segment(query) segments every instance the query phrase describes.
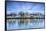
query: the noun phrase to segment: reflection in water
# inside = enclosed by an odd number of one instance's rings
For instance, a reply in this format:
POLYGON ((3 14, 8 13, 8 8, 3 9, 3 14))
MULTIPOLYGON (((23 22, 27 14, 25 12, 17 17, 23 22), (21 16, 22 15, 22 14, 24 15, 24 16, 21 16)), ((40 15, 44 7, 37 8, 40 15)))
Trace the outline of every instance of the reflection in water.
POLYGON ((12 23, 13 25, 16 21, 15 20, 17 19, 7 19, 7 21, 10 25, 12 23))
POLYGON ((8 19, 11 20, 7 22, 7 27, 8 31, 10 29, 21 29, 32 28, 44 28, 44 19, 26 19, 28 20, 24 19, 26 20, 22 19, 16 19, 12 20, 8 19), (42 27, 41 25, 42 23, 42 27))

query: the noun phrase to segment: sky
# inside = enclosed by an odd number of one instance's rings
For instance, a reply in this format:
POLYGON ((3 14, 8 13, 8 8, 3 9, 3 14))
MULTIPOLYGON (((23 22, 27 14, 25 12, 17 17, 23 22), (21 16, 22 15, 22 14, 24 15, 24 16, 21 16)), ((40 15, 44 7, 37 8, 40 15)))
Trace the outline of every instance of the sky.
POLYGON ((35 3, 29 2, 31 3, 27 2, 7 2, 7 14, 14 13, 18 14, 21 10, 23 12, 34 13, 38 13, 36 12, 44 14, 44 10, 45 6, 44 3, 35 3))

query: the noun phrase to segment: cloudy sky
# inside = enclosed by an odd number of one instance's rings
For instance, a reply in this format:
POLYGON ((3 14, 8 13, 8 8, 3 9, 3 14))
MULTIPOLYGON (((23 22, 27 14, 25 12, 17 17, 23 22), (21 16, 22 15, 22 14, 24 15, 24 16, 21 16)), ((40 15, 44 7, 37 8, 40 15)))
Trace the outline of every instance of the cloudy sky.
POLYGON ((19 13, 21 11, 30 13, 34 13, 38 12, 44 14, 44 3, 35 3, 23 2, 7 2, 7 14, 14 13, 19 13))

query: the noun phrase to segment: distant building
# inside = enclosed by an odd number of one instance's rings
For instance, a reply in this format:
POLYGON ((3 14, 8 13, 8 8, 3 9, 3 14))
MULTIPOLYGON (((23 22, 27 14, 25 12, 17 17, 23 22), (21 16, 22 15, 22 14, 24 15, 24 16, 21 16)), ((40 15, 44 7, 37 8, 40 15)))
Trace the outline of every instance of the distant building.
MULTIPOLYGON (((9 14, 7 15, 7 19, 10 18, 21 18, 23 19, 19 19, 18 22, 21 23, 28 23, 33 20, 36 18, 44 18, 44 15, 38 13, 32 14, 30 14, 21 12, 17 15, 18 14, 15 14, 11 13, 13 14, 9 14), (34 19, 30 19, 30 18, 34 18, 34 19), (27 20, 27 18, 28 18, 28 19, 27 20)), ((14 21, 12 20, 16 21, 16 19, 11 19, 7 21, 14 21)))

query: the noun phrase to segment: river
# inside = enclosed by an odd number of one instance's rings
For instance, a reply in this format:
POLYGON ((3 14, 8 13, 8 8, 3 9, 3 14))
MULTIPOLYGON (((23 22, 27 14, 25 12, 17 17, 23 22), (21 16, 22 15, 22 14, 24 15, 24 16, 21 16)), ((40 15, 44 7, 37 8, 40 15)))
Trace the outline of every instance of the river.
POLYGON ((15 19, 17 20, 12 23, 7 22, 7 30, 18 29, 27 29, 38 28, 44 28, 44 19, 34 19, 36 20, 31 19, 33 20, 25 24, 19 24, 19 21, 18 23, 19 19, 15 19))

